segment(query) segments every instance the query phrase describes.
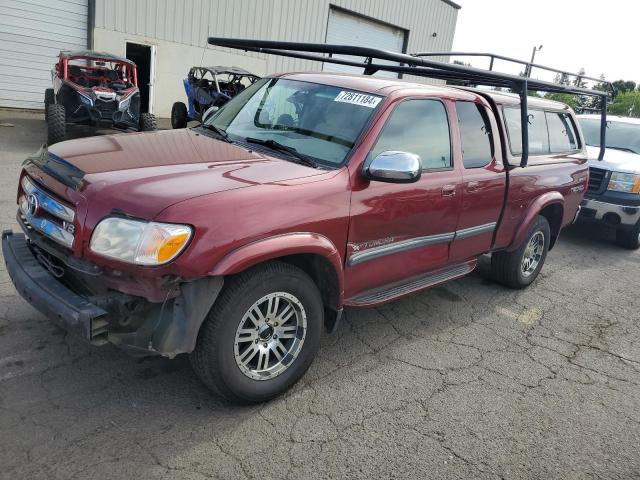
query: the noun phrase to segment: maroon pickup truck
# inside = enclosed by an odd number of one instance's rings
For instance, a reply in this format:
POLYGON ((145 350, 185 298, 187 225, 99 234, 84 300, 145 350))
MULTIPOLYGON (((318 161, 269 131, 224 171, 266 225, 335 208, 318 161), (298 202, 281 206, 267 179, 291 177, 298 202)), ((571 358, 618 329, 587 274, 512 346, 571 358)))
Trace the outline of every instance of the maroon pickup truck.
POLYGON ((304 374, 318 351, 322 329, 335 330, 343 307, 376 305, 467 274, 476 268, 478 256, 490 253, 493 277, 511 288, 522 288, 534 281, 563 227, 574 221, 589 177, 582 137, 570 107, 538 98, 529 100, 529 166, 520 167, 522 147, 520 96, 418 84, 398 80, 336 74, 296 73, 261 78, 194 129, 102 136, 59 143, 25 160, 17 191, 18 221, 24 233, 2 232, 2 245, 7 269, 20 295, 55 322, 95 344, 111 343, 139 355, 189 353, 195 370, 206 386, 238 402, 264 401, 286 390, 304 374))

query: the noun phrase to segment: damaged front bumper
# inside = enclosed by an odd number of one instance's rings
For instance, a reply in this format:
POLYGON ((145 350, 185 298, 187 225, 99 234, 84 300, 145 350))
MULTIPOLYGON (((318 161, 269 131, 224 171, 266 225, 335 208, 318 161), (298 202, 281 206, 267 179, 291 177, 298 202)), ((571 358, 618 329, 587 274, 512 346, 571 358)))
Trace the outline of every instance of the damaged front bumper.
POLYGON ((111 343, 134 355, 160 355, 172 357, 178 354, 191 352, 195 346, 200 326, 217 297, 223 285, 223 277, 210 277, 179 283, 179 295, 159 303, 152 303, 142 299, 111 290, 98 295, 85 295, 75 291, 52 274, 51 266, 42 258, 36 246, 31 244, 24 234, 15 234, 11 231, 3 231, 2 236, 2 249, 7 270, 17 290, 24 299, 59 326, 95 345, 111 343), (125 322, 124 306, 133 302, 145 308, 137 308, 134 316, 135 322, 125 322))

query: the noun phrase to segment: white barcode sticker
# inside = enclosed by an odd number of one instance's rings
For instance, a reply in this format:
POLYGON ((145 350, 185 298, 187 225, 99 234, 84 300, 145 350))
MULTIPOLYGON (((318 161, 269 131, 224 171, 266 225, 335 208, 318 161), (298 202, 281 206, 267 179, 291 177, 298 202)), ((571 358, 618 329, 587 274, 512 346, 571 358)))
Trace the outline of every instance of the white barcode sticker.
POLYGON ((342 91, 335 97, 334 101, 339 102, 348 103, 367 107, 371 108, 375 108, 381 100, 381 97, 356 92, 342 91))

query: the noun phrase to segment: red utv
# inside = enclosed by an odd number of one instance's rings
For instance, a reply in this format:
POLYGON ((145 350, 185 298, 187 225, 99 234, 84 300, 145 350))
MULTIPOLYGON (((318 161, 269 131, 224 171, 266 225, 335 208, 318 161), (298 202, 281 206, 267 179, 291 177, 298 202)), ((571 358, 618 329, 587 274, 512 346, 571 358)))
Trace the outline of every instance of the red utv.
POLYGON ((151 113, 140 113, 140 94, 137 84, 136 64, 125 58, 117 57, 111 54, 85 50, 73 52, 60 52, 58 61, 52 72, 53 88, 45 90, 45 112, 47 124, 47 144, 53 144, 64 140, 66 133, 66 124, 70 123, 94 126, 105 126, 120 129, 134 129, 140 131, 156 130, 156 119, 151 113))

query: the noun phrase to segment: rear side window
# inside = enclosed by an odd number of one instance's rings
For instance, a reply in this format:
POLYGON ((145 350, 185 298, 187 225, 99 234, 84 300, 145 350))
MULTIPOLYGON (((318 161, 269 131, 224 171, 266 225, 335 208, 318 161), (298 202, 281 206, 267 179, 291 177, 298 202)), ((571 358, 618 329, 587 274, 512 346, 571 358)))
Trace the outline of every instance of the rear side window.
POLYGON ((550 149, 551 153, 565 152, 577 149, 578 145, 574 128, 568 114, 562 113, 546 112, 546 117, 548 126, 550 149))
POLYGON ((439 100, 416 99, 402 101, 394 110, 385 124, 376 144, 371 153, 373 157, 385 151, 403 151, 419 155, 423 169, 441 169, 451 167, 451 151, 449 127, 447 114, 444 106, 439 100))
POLYGON ((476 103, 463 101, 456 102, 456 108, 460 131, 463 162, 465 168, 478 168, 483 167, 491 162, 493 155, 492 143, 490 126, 484 108, 476 103))
MULTIPOLYGON (((546 119, 544 111, 534 110, 529 110, 529 153, 532 155, 549 153, 549 142, 546 119)), ((512 154, 517 155, 522 154, 522 140, 520 110, 519 108, 503 108, 510 144, 512 154)))

